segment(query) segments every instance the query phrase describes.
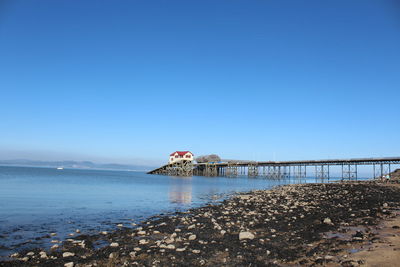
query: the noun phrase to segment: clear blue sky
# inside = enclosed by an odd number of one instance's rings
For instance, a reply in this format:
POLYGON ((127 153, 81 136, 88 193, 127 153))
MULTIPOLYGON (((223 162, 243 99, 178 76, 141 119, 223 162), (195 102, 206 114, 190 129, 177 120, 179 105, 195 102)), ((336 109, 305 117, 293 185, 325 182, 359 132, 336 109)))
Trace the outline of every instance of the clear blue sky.
POLYGON ((215 153, 224 158, 273 160, 384 156, 400 156, 400 4, 396 0, 266 1, 60 1, 0 0, 0 158, 68 159, 156 164, 166 160, 169 153, 176 150, 190 150, 197 155, 215 153))

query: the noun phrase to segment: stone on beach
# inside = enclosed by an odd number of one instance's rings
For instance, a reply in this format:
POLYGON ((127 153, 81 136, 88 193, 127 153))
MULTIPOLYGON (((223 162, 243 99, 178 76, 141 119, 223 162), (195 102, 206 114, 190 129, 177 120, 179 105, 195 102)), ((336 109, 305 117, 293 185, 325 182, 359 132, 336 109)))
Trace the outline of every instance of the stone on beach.
POLYGON ((255 238, 255 235, 250 232, 240 232, 239 235, 239 240, 251 239, 249 240, 251 240, 255 238))
POLYGON ((113 253, 115 252, 109 254, 109 259, 112 259, 117 257, 117 253, 113 253))
POLYGON ((74 266, 74 262, 67 262, 69 263, 65 263, 64 266, 65 267, 73 267, 74 266))
POLYGON ((39 254, 41 259, 47 259, 48 257, 45 251, 41 251, 39 254))
POLYGON ((69 252, 65 252, 61 255, 65 258, 67 257, 71 257, 75 256, 75 253, 69 252))
POLYGON ((196 235, 192 234, 194 235, 190 235, 188 239, 189 240, 195 240, 196 239, 196 235))
POLYGON ((144 239, 140 239, 142 240, 139 240, 139 244, 144 245, 144 244, 148 244, 148 241, 144 239))
POLYGON ((330 225, 334 225, 333 224, 330 218, 325 218, 323 221, 323 223, 330 225))
POLYGON ((239 195, 239 197, 238 195, 239 199, 244 200, 249 200, 251 197, 251 195, 239 195))
POLYGON ((110 247, 117 247, 120 245, 116 242, 114 242, 110 244, 110 247))
POLYGON ((169 238, 165 240, 165 243, 170 244, 174 242, 175 242, 174 238, 169 238))

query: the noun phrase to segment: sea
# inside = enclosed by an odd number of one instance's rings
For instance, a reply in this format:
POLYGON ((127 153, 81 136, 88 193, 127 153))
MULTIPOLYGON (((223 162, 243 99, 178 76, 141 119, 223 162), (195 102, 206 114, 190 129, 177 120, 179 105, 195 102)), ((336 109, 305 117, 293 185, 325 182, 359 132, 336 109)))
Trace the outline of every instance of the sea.
POLYGON ((76 235, 77 230, 82 234, 96 234, 102 231, 111 231, 118 228, 120 223, 125 227, 131 227, 153 217, 183 211, 210 203, 218 202, 235 193, 257 189, 268 189, 280 185, 293 183, 316 182, 315 178, 299 179, 274 179, 239 177, 232 178, 224 177, 175 177, 156 175, 149 175, 144 172, 70 169, 43 168, 33 167, 16 167, 0 166, 0 258, 22 250, 33 249, 38 247, 48 249, 53 245, 50 241, 54 239, 61 241, 76 235))

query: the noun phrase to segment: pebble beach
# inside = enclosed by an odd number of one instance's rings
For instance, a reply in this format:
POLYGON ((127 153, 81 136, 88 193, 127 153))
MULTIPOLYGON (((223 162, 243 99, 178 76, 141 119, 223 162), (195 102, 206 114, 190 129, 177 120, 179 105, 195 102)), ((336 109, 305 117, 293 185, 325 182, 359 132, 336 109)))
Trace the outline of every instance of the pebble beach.
POLYGON ((277 187, 271 190, 259 190, 235 195, 226 200, 183 212, 157 216, 132 227, 117 226, 117 230, 110 232, 100 232, 95 235, 86 235, 78 232, 76 236, 61 243, 55 243, 50 250, 36 249, 13 254, 7 260, 0 262, 0 266, 64 266, 68 267, 91 266, 325 266, 370 266, 369 262, 379 261, 380 250, 391 253, 389 258, 400 258, 400 219, 400 188, 398 184, 369 181, 287 185, 277 187))

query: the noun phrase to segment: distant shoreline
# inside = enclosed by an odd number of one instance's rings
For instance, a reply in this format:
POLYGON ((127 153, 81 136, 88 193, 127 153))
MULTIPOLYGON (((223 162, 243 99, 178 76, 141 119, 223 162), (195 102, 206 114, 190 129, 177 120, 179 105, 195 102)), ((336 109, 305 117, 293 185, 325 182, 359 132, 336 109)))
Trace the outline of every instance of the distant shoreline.
POLYGON ((38 168, 42 168, 55 169, 59 167, 63 167, 63 169, 78 170, 94 170, 115 171, 128 171, 141 172, 145 172, 149 171, 152 167, 145 168, 141 169, 137 169, 111 168, 91 167, 74 167, 70 166, 54 165, 38 165, 20 164, 16 164, 0 163, 0 167, 17 167, 38 168))

